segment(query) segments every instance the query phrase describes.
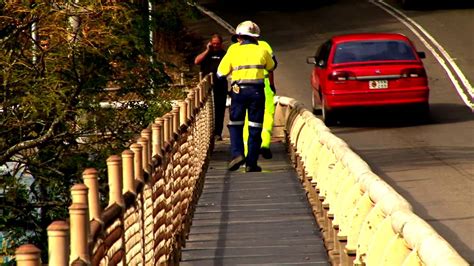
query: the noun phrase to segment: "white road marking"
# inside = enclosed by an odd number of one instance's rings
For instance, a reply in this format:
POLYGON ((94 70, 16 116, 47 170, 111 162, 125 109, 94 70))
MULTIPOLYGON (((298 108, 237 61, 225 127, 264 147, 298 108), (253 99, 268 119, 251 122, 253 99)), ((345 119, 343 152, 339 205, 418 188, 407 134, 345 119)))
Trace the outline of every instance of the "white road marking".
POLYGON ((420 40, 433 55, 444 69, 461 98, 467 106, 474 110, 474 104, 472 100, 474 96, 474 89, 458 66, 454 61, 454 60, 448 53, 423 27, 394 7, 386 3, 382 0, 374 1, 375 0, 368 1, 382 9, 394 17, 410 29, 420 40), (431 46, 434 45, 439 51, 441 55, 431 46), (449 67, 448 63, 456 74, 457 78, 456 77, 449 67), (458 80, 459 79, 465 88, 464 91, 458 80), (426 37, 432 44, 432 45, 424 38, 426 37), (466 90, 467 92, 469 95, 466 94, 466 90))
POLYGON ((229 31, 229 33, 233 34, 235 33, 235 29, 228 23, 217 15, 211 11, 205 8, 197 3, 192 3, 188 1, 188 5, 193 6, 200 10, 203 13, 207 15, 214 20, 221 26, 229 31))

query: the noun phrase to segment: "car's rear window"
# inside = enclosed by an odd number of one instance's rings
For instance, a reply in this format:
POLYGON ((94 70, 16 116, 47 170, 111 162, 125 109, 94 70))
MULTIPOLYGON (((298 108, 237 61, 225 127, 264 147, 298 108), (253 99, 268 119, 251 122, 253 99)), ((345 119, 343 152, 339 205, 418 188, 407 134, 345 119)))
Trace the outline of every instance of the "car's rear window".
POLYGON ((415 60, 416 58, 414 51, 409 44, 403 41, 393 40, 375 40, 373 41, 354 41, 341 43, 337 45, 333 61, 335 64, 339 63, 360 62, 394 60, 415 60))

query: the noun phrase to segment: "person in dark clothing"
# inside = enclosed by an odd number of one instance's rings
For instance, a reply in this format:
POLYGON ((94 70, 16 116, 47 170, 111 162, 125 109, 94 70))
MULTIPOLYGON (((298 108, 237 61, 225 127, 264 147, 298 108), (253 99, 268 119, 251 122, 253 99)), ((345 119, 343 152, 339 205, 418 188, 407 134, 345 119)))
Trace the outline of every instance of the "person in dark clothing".
POLYGON ((195 64, 200 65, 203 76, 212 72, 214 84, 213 88, 214 102, 215 126, 214 134, 215 136, 215 140, 222 140, 222 134, 228 89, 227 79, 218 79, 216 75, 218 65, 226 53, 226 51, 223 47, 223 40, 221 36, 217 34, 213 34, 207 44, 206 49, 195 58, 195 64))

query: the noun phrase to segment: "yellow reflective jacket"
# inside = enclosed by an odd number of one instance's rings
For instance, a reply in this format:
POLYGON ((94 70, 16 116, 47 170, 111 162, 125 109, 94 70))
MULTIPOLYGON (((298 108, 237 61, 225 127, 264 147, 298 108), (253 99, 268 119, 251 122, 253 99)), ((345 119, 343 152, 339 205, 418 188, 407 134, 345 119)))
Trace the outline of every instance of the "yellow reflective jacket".
MULTIPOLYGON (((275 57, 273 53, 273 49, 271 47, 268 42, 262 40, 258 40, 258 45, 264 49, 267 50, 270 55, 274 61, 275 63, 275 65, 274 70, 276 67, 276 61, 275 57)), ((234 44, 230 45, 227 51, 231 51, 234 48, 240 45, 240 43, 236 42, 238 43, 232 43, 234 44)), ((268 74, 268 70, 266 70, 264 72, 266 76, 268 74)))
POLYGON ((267 71, 271 71, 275 68, 275 63, 270 53, 264 48, 256 44, 249 43, 247 44, 235 44, 230 47, 218 67, 217 74, 220 77, 232 74, 232 82, 239 84, 263 84, 266 72, 267 71))

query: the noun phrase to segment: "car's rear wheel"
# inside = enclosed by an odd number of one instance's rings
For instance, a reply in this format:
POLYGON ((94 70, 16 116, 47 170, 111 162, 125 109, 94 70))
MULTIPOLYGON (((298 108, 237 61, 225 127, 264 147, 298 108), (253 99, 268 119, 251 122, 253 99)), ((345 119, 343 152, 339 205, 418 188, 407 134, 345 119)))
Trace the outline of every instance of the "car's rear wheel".
POLYGON ((321 96, 322 115, 322 119, 326 125, 326 126, 330 126, 334 125, 336 121, 335 116, 335 114, 333 110, 329 110, 327 106, 326 101, 324 96, 321 96))
POLYGON ((312 94, 312 108, 313 114, 317 115, 321 115, 322 111, 322 108, 320 102, 319 104, 315 98, 314 91, 312 94))

